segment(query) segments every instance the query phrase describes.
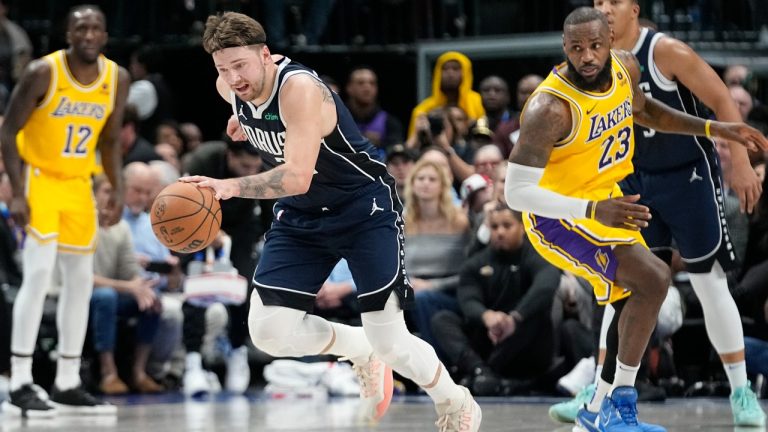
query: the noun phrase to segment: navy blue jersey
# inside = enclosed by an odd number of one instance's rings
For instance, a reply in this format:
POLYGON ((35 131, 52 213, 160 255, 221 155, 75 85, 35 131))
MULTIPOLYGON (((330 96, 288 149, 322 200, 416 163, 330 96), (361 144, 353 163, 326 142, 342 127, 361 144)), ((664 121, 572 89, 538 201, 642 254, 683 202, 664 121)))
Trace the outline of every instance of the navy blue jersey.
MULTIPOLYGON (((712 149, 714 145, 712 141, 706 138, 663 133, 643 127, 636 123, 634 127, 635 142, 636 146, 633 161, 636 170, 652 171, 663 171, 689 165, 705 157, 705 149, 712 149)), ((653 53, 656 43, 665 35, 643 27, 637 44, 632 51, 639 61, 641 69, 641 76, 639 87, 647 96, 658 100, 674 109, 685 112, 691 115, 702 117, 698 99, 693 95, 691 91, 679 82, 672 81, 663 76, 656 66, 653 53)))
MULTIPOLYGON (((337 114, 337 123, 332 133, 322 138, 314 176, 309 189, 305 194, 281 198, 279 202, 294 208, 311 211, 333 208, 350 200, 359 189, 374 182, 384 182, 394 190, 394 179, 388 174, 385 164, 379 160, 375 148, 360 132, 350 113, 337 94, 329 90, 334 100, 337 114)), ((297 74, 307 74, 321 82, 316 72, 285 57, 276 62, 278 69, 271 95, 266 102, 258 106, 251 102, 243 101, 232 93, 232 101, 233 109, 250 143, 257 148, 266 166, 271 168, 284 163, 285 125, 281 116, 278 96, 284 82, 290 77, 297 74)))

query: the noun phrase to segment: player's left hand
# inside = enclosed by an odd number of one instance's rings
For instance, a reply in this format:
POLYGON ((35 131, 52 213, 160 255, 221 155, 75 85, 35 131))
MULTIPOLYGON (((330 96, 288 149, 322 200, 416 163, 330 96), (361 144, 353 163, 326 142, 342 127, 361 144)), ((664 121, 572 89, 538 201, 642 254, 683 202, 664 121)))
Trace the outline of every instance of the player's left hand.
POLYGON ((212 189, 217 200, 225 200, 237 196, 240 192, 239 183, 237 179, 215 179, 204 176, 186 176, 179 178, 179 181, 195 184, 198 187, 206 187, 212 189))
POLYGON ((721 122, 713 121, 710 128, 712 136, 738 142, 751 150, 757 151, 761 150, 763 151, 768 150, 768 139, 758 130, 744 123, 726 122, 721 122))
POLYGON ((741 212, 753 213, 752 212, 760 197, 762 190, 762 184, 754 170, 750 164, 747 155, 742 158, 732 157, 732 169, 730 170, 729 185, 739 199, 740 207, 741 212))

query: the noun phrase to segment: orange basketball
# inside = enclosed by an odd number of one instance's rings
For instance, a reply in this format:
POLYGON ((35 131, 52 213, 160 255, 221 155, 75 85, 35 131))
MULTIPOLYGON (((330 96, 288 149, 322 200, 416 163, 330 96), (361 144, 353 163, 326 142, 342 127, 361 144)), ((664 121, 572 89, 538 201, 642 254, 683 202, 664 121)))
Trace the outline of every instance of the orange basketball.
POLYGON ((214 197, 213 190, 208 188, 199 188, 192 183, 176 182, 163 189, 155 199, 151 208, 150 215, 153 232, 160 242, 173 251, 184 253, 190 253, 198 251, 208 246, 215 238, 220 229, 221 221, 221 210, 219 202, 214 197))

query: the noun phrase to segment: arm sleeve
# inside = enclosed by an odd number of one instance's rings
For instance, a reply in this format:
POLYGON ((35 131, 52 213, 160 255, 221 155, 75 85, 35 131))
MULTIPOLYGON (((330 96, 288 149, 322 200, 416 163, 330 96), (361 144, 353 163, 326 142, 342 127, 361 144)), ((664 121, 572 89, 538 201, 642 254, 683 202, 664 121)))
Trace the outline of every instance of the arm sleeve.
POLYGON ((560 282, 560 271, 546 261, 535 251, 531 245, 525 242, 525 257, 523 263, 527 270, 532 276, 532 281, 530 286, 518 303, 515 309, 524 319, 528 317, 543 313, 550 314, 553 301, 560 282))
POLYGON ((554 219, 585 219, 588 200, 570 197, 542 188, 539 184, 544 173, 544 169, 517 164, 509 162, 506 176, 505 189, 505 197, 509 206, 518 211, 528 211, 537 215, 554 219))

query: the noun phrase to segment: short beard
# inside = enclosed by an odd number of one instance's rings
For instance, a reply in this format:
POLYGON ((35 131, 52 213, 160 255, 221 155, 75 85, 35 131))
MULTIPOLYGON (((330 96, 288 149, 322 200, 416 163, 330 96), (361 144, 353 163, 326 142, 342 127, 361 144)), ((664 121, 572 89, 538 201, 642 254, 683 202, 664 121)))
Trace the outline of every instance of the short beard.
POLYGON ((568 58, 566 56, 566 61, 569 73, 568 76, 578 88, 587 91, 598 91, 611 83, 612 75, 612 67, 611 56, 609 56, 600 72, 595 77, 593 81, 589 81, 582 76, 568 58))

